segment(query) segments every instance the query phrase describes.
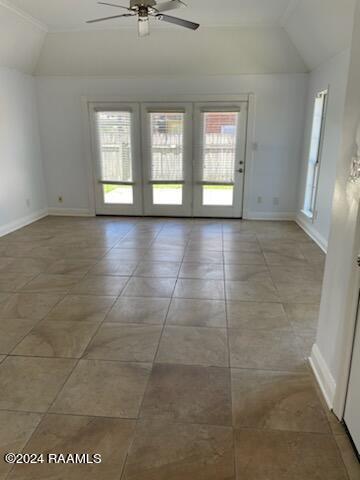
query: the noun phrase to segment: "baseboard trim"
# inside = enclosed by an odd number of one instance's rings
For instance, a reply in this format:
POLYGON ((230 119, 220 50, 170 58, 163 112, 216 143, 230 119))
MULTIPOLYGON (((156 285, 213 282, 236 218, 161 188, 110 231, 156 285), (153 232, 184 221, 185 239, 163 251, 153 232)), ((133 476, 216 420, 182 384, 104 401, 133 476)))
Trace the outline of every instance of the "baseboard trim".
POLYGON ((336 389, 336 383, 321 353, 316 343, 315 343, 312 349, 311 355, 309 359, 310 364, 313 372, 326 402, 330 410, 334 409, 333 408, 334 400, 336 389))
POLYGON ((48 215, 48 209, 43 209, 26 216, 14 221, 10 222, 5 225, 0 227, 0 237, 4 236, 26 226, 43 218, 48 215))
POLYGON ((302 215, 297 215, 295 220, 299 227, 303 229, 308 236, 326 253, 328 248, 328 243, 326 239, 320 234, 317 231, 312 225, 305 221, 304 220, 301 216, 302 215))
POLYGON ((246 212, 246 215, 244 212, 244 219, 251 220, 276 221, 294 221, 295 219, 295 214, 292 212, 246 212))
POLYGON ((48 211, 48 215, 53 216, 68 216, 87 217, 91 217, 93 216, 88 209, 73 209, 69 208, 69 209, 65 208, 61 209, 62 208, 49 208, 48 211))

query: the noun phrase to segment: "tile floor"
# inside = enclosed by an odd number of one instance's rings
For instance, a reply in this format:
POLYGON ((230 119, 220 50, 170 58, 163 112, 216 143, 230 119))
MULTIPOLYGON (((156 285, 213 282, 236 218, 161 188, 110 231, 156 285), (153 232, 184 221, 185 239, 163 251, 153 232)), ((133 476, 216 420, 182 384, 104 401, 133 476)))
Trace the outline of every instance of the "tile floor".
POLYGON ((25 480, 259 480, 353 480, 360 478, 360 470, 342 428, 326 410, 306 362, 315 336, 324 261, 323 252, 292 222, 207 221, 203 220, 94 218, 47 218, 0 239, 0 451, 43 453, 101 453, 102 465, 17 465, 14 469, 0 461, 0 479, 25 480))

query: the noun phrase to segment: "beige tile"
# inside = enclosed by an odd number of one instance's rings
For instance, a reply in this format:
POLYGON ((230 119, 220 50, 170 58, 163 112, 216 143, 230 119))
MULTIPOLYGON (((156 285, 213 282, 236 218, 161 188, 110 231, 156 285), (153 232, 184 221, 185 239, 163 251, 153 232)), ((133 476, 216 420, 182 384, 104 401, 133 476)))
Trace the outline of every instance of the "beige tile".
POLYGON ((319 304, 285 304, 284 307, 287 315, 296 333, 300 335, 315 334, 317 330, 318 325, 319 313, 319 304))
POLYGON ((129 277, 119 276, 89 275, 84 278, 73 288, 71 292, 72 294, 93 295, 99 295, 118 296, 127 284, 129 277))
POLYGON ((204 280, 182 279, 179 278, 176 284, 174 295, 175 298, 201 299, 216 300, 224 300, 225 296, 224 291, 224 282, 220 280, 204 280))
POLYGON ((184 257, 183 261, 187 263, 195 263, 216 264, 220 264, 224 263, 223 253, 220 251, 205 250, 201 249, 199 250, 193 250, 187 251, 184 257))
POLYGON ((225 251, 224 254, 224 260, 225 264, 236 265, 265 265, 265 261, 264 257, 262 253, 248 253, 232 251, 225 251))
POLYGON ((38 276, 24 286, 21 290, 24 293, 42 293, 61 294, 65 294, 69 292, 79 280, 79 275, 68 274, 64 275, 60 274, 39 274, 38 276))
POLYGON ((299 283, 314 282, 318 281, 321 282, 323 278, 323 274, 322 270, 314 267, 307 263, 308 264, 294 266, 285 264, 286 265, 270 265, 269 268, 271 275, 275 283, 299 283))
POLYGON ((244 240, 240 242, 236 239, 224 239, 224 251, 234 251, 242 253, 261 253, 261 250, 259 244, 255 241, 248 241, 244 240))
POLYGON ((0 275, 0 292, 5 293, 10 293, 19 291, 23 287, 31 280, 37 275, 32 274, 20 273, 6 273, 2 272, 0 275))
POLYGON ((188 299, 176 299, 174 298, 171 303, 168 315, 166 320, 167 324, 188 326, 211 327, 226 327, 226 314, 225 303, 224 301, 188 299))
POLYGON ((150 324, 159 325, 163 324, 169 307, 170 299, 164 298, 120 297, 116 302, 104 321, 111 322, 138 324, 150 324))
POLYGON ((258 301, 265 302, 278 302, 279 300, 278 294, 274 284, 271 280, 263 281, 226 281, 225 284, 226 292, 226 296, 228 300, 232 300, 256 302, 258 301))
POLYGON ((259 330, 235 330, 231 329, 229 332, 230 354, 230 362, 232 367, 287 371, 294 371, 303 370, 304 366, 304 359, 293 333, 287 329, 259 330))
POLYGON ((257 429, 295 431, 319 433, 330 433, 330 428, 314 387, 312 378, 309 373, 295 374, 284 372, 275 372, 260 370, 240 370, 232 369, 231 375, 232 379, 232 393, 234 425, 239 428, 248 427, 257 429))
POLYGON ((0 354, 9 354, 13 349, 22 339, 34 326, 37 322, 37 320, 27 319, 0 319, 0 354))
POLYGON ((87 273, 90 269, 95 263, 95 261, 86 259, 70 258, 72 259, 61 259, 57 260, 49 266, 46 273, 53 274, 65 274, 78 275, 82 276, 87 273))
POLYGON ((180 278, 197 279, 212 280, 224 280, 224 268, 223 264, 216 264, 194 263, 183 263, 179 275, 180 278))
POLYGON ((0 390, 2 394, 0 398, 0 409, 5 409, 22 411, 45 412, 49 407, 75 364, 75 361, 67 359, 35 358, 25 357, 8 357, 0 364, 0 390))
POLYGON ((98 327, 96 323, 92 322, 52 321, 44 321, 35 327, 18 345, 12 353, 15 355, 32 356, 80 358, 95 332, 98 327))
POLYGON ((10 464, 6 464, 3 459, 5 454, 11 452, 17 453, 22 451, 23 448, 41 419, 41 415, 33 413, 27 413, 4 411, 0 411, 0 454, 1 458, 0 465, 0 479, 5 480, 6 476, 13 466, 10 464))
POLYGON ((134 275, 138 277, 151 277, 176 278, 179 272, 180 266, 181 264, 178 262, 140 262, 137 267, 135 271, 134 275))
POLYGON ((156 358, 156 362, 163 363, 191 365, 216 366, 223 367, 228 366, 227 334, 225 329, 216 328, 194 327, 183 327, 167 326, 164 331, 161 339, 158 353, 156 358))
POLYGON ((117 323, 104 323, 101 327, 86 350, 84 358, 93 359, 114 360, 138 362, 153 362, 158 346, 162 329, 162 326, 152 325, 121 325, 117 323))
POLYGON ((126 262, 122 260, 105 259, 100 261, 94 266, 90 270, 90 274, 95 275, 106 275, 127 276, 131 276, 135 270, 138 262, 126 262))
POLYGON ((121 248, 114 248, 104 256, 104 260, 110 259, 112 261, 116 260, 120 261, 121 260, 127 263, 139 262, 144 256, 147 252, 147 249, 143 248, 127 248, 129 249, 121 248))
POLYGON ((171 297, 173 292, 176 281, 176 278, 152 278, 132 277, 124 290, 122 294, 123 296, 138 297, 148 297, 167 298, 171 297))
POLYGON ((151 369, 151 364, 135 364, 94 360, 80 360, 74 371, 66 383, 51 409, 52 412, 60 413, 110 417, 137 418, 151 369))
MULTIPOLYGON (((35 274, 44 273, 47 269, 53 260, 46 259, 40 258, 24 258, 12 258, 8 260, 12 260, 11 261, 6 269, 7 272, 12 272, 30 274, 35 274)), ((1 270, 1 260, 0 262, 0 272, 1 270)))
POLYGON ((216 426, 169 424, 157 421, 143 421, 137 425, 135 440, 130 449, 125 468, 123 480, 187 480, 191 479, 206 480, 235 480, 232 428, 216 426))
POLYGON ((50 321, 68 321, 99 322, 103 320, 115 301, 117 297, 102 296, 72 295, 68 295, 54 308, 46 318, 50 321))
POLYGON ((333 437, 328 435, 308 433, 252 430, 247 429, 236 431, 236 462, 238 479, 245 480, 317 480, 321 479, 332 480, 346 480, 346 474, 333 437))
POLYGON ((360 477, 360 464, 355 454, 354 449, 347 435, 335 435, 335 439, 341 454, 344 463, 348 474, 349 480, 358 480, 360 477))
POLYGON ((47 464, 17 465, 9 477, 14 480, 26 480, 30 479, 45 480, 55 480, 59 479, 74 480, 90 479, 97 480, 111 480, 118 479, 124 464, 129 446, 134 435, 135 422, 131 420, 125 420, 110 418, 98 418, 82 416, 46 415, 26 447, 25 452, 30 453, 44 453, 45 457, 48 453, 71 453, 88 454, 90 459, 95 452, 101 455, 101 464, 94 465, 88 464, 75 465, 69 464, 47 464))
POLYGON ((290 324, 286 316, 282 304, 278 303, 254 302, 239 302, 227 302, 227 311, 229 326, 231 328, 249 329, 251 330, 266 329, 271 330, 275 328, 289 328, 290 324))
POLYGON ((149 249, 142 259, 142 261, 147 262, 181 262, 184 256, 184 248, 175 248, 177 247, 169 248, 158 247, 149 249))
POLYGON ((225 276, 226 280, 237 281, 267 281, 272 280, 268 269, 266 265, 233 265, 225 264, 225 276))
POLYGON ((317 282, 303 282, 301 283, 277 283, 276 286, 280 298, 283 303, 306 303, 315 304, 320 303, 321 297, 321 283, 317 282))
POLYGON ((25 318, 37 320, 40 320, 46 316, 51 310, 63 297, 63 295, 41 294, 14 294, 6 297, 0 304, 0 318, 17 319, 25 318))
POLYGON ((212 425, 231 425, 231 408, 230 375, 229 370, 224 368, 158 364, 154 366, 143 402, 140 416, 143 418, 156 417, 170 422, 211 424, 212 425))

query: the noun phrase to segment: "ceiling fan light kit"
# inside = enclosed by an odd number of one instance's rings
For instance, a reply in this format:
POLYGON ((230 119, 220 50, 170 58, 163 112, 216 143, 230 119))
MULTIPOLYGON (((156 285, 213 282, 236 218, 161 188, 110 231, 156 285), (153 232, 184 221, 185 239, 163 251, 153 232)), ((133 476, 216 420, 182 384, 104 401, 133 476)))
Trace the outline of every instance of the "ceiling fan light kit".
POLYGON ((186 20, 168 15, 162 13, 176 9, 187 5, 181 0, 169 0, 164 2, 158 3, 154 0, 130 0, 130 6, 126 7, 121 5, 100 1, 98 4, 129 11, 127 13, 99 18, 87 21, 88 24, 96 23, 119 18, 132 17, 137 17, 138 21, 138 31, 139 37, 144 37, 150 35, 150 16, 158 20, 193 30, 197 30, 200 26, 199 24, 186 20))

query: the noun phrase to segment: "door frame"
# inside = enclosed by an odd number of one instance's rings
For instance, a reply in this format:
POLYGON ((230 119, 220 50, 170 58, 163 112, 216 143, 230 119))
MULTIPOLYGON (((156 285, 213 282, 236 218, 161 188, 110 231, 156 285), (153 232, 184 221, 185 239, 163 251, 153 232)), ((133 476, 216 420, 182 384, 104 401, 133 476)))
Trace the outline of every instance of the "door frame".
POLYGON ((88 203, 87 216, 97 216, 96 209, 94 182, 95 175, 94 166, 94 159, 93 136, 91 129, 90 104, 97 103, 110 107, 115 103, 162 103, 166 102, 170 103, 185 102, 197 103, 216 102, 248 102, 247 133, 245 159, 246 168, 245 173, 243 199, 243 213, 242 218, 246 219, 249 218, 250 208, 251 188, 256 149, 255 136, 256 98, 255 93, 226 94, 202 94, 196 95, 192 94, 186 95, 145 95, 139 96, 133 95, 123 96, 125 95, 111 96, 104 95, 88 96, 81 96, 81 110, 82 126, 83 148, 83 161, 86 166, 88 193, 88 203))
POLYGON ((198 102, 194 104, 194 135, 197 141, 194 145, 193 161, 194 169, 194 190, 193 211, 194 217, 215 217, 240 219, 243 215, 244 188, 246 165, 246 143, 248 102, 228 102, 214 101, 212 102, 198 102), (239 116, 239 122, 236 134, 237 143, 236 148, 236 161, 234 167, 234 194, 232 206, 203 206, 203 186, 207 184, 201 180, 202 175, 203 157, 203 132, 202 112, 218 112, 235 111, 238 110, 239 116), (243 170, 240 176, 237 174, 239 170, 243 170), (238 201, 238 206, 235 205, 238 201))

